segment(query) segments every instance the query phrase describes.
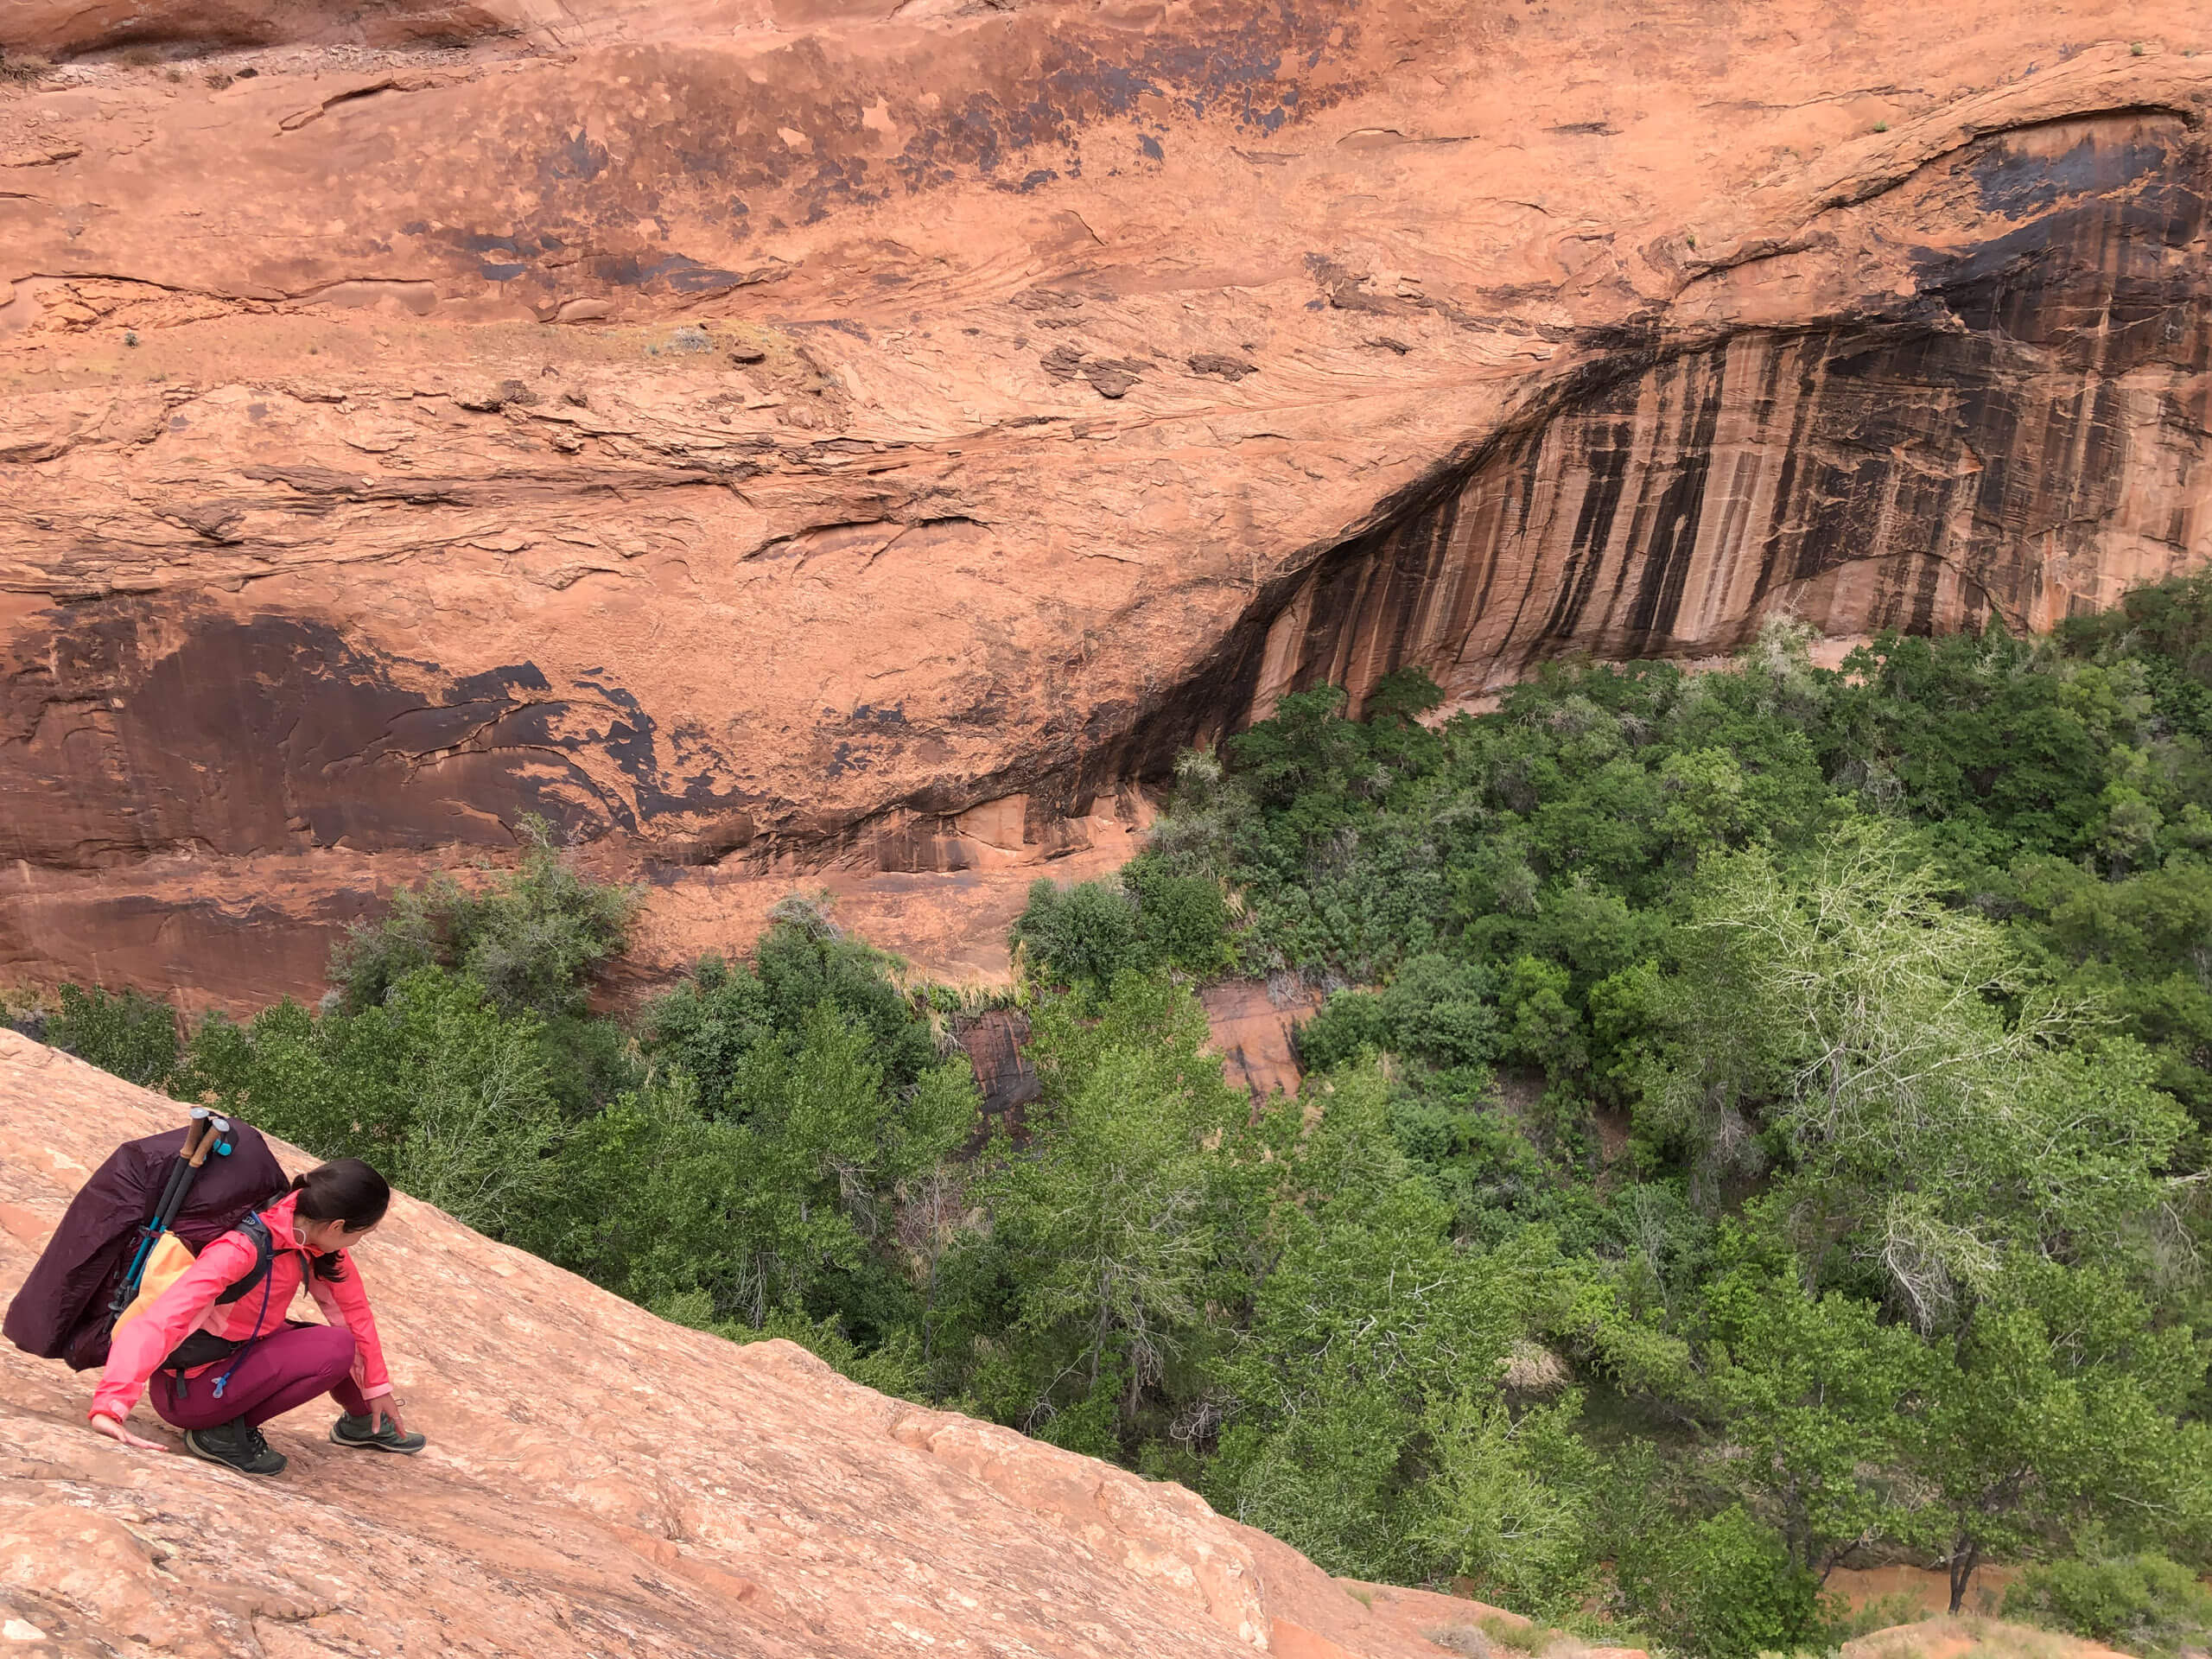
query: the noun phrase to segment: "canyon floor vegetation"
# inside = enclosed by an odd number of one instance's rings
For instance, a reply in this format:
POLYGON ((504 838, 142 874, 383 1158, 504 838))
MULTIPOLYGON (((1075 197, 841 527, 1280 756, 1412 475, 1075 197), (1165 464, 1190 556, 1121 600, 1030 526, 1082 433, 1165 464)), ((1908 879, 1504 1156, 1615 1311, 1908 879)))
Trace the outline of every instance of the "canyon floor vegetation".
POLYGON ((339 953, 331 999, 178 1032, 160 1004, 67 987, 47 1018, 49 1038, 133 1079, 224 1106, 320 1154, 368 1156, 410 1192, 672 1318, 734 1337, 789 1336, 857 1378, 1181 1482, 1349 1577, 1447 1585, 1572 1629, 1723 1659, 1833 1645, 1853 1628, 1824 1586, 1835 1567, 1902 1559, 1948 1566, 1954 1611, 1997 1611, 1981 1567, 2019 1563, 2005 1609, 2157 1655, 2211 1641, 2212 1465, 2203 1195, 2212 1145, 2212 578, 2149 588, 2050 637, 1882 638, 1830 672, 1780 623, 1725 672, 1649 664, 1550 667, 1487 713, 1433 720, 1440 693, 1418 671, 1386 679, 1352 720, 1335 688, 1300 690, 1219 753, 1187 754, 1149 849, 1116 881, 1037 888, 1017 929, 1020 983, 991 1017, 1019 1020, 1039 1096, 988 1116, 958 1036, 982 1007, 908 974, 794 899, 743 960, 712 958, 626 1022, 589 1011, 592 976, 620 952, 633 901, 577 878, 540 826, 518 871, 485 884, 433 881, 339 953), (1236 975, 1331 992, 1300 1037, 1304 1090, 1257 1103, 1224 1084, 1194 987, 1236 975))

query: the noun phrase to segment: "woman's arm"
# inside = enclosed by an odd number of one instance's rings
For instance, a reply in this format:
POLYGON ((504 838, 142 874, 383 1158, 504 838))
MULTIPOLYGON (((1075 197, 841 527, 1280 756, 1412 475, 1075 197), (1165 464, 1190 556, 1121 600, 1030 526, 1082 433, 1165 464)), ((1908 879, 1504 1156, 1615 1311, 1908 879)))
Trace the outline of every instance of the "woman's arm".
POLYGON ((199 1325, 222 1292, 251 1270, 257 1256, 252 1246, 240 1234, 226 1234, 204 1249, 194 1263, 144 1310, 117 1330, 87 1415, 110 1419, 119 1427, 137 1402, 154 1370, 189 1332, 199 1325))
POLYGON ((373 1402, 393 1392, 382 1351, 378 1331, 357 1262, 343 1249, 337 1252, 343 1276, 331 1281, 310 1272, 307 1278, 308 1287, 327 1321, 344 1324, 355 1338, 356 1351, 353 1377, 365 1396, 373 1402))

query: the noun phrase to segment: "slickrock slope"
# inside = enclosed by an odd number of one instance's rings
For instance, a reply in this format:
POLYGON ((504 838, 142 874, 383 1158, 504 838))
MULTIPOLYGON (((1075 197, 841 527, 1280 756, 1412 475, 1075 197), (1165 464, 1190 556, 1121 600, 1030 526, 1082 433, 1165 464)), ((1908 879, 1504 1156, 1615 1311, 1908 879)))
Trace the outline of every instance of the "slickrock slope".
POLYGON ((2212 270, 2204 230, 2212 34, 2171 4, 1531 3, 737 0, 493 0, 335 9, 284 0, 31 1, 0 13, 0 47, 94 55, 0 92, 0 859, 10 860, 0 967, 172 982, 190 952, 219 996, 314 988, 327 931, 440 847, 506 848, 518 814, 539 810, 656 883, 655 937, 672 963, 805 873, 911 884, 881 906, 926 963, 992 966, 929 906, 952 874, 998 917, 1048 861, 1113 861, 1174 747, 1243 721, 1286 688, 1421 662, 1465 697, 1559 652, 1713 653, 1787 607, 1833 632, 2046 621, 2212 554, 2212 270))
MULTIPOLYGON (((912 1407, 849 1383, 790 1344, 742 1346, 677 1327, 404 1198, 361 1260, 410 1420, 432 1442, 411 1461, 343 1451, 327 1444, 327 1404, 301 1408, 269 1430, 293 1467, 276 1482, 256 1482, 181 1456, 127 1452, 89 1433, 81 1419, 92 1380, 6 1347, 0 1353, 0 1611, 7 1651, 27 1656, 139 1654, 302 1659, 327 1655, 866 1656, 918 1652, 1036 1656, 1285 1655, 1295 1659, 1411 1659, 1442 1652, 1422 1637, 1488 1610, 1414 1591, 1351 1593, 1283 1545, 1215 1515, 1195 1496, 957 1415, 912 1407)), ((69 1196, 118 1141, 175 1125, 180 1108, 67 1057, 0 1030, 0 1297, 11 1295, 69 1196)), ((142 1406, 134 1425, 164 1435, 142 1406)))

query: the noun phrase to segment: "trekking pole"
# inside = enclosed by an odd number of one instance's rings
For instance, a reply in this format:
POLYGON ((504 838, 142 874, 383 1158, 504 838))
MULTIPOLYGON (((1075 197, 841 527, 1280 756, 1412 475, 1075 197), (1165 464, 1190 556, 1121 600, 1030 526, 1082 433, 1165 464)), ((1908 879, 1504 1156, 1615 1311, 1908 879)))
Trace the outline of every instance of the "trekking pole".
MULTIPOLYGON (((188 1152, 153 1220, 156 1237, 166 1230, 188 1196, 194 1179, 211 1152, 227 1154, 231 1147, 221 1138, 230 1132, 230 1121, 221 1115, 208 1115, 195 1145, 182 1150, 188 1152)), ((194 1108, 195 1112, 204 1112, 207 1109, 194 1108)))
POLYGON ((190 1173, 204 1159, 214 1127, 213 1115, 206 1107, 191 1108, 190 1120, 178 1154, 178 1160, 154 1209, 151 1222, 156 1224, 166 1221, 190 1177, 190 1173))
POLYGON ((212 1115, 205 1107, 195 1107, 168 1179, 149 1217, 148 1226, 158 1225, 171 1212, 175 1200, 194 1164, 196 1155, 202 1156, 212 1127, 212 1115))
POLYGON ((147 1260, 216 1137, 218 1122, 228 1125, 204 1107, 194 1107, 180 1152, 151 1217, 141 1226, 139 1243, 109 1306, 108 1317, 111 1325, 135 1297, 147 1260))

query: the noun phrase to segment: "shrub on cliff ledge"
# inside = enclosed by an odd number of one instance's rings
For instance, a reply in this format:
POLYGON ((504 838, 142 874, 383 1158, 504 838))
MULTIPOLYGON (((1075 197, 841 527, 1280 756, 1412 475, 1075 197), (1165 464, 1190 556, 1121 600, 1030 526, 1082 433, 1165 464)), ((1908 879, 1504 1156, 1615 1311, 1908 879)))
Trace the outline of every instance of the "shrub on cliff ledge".
POLYGON ((1119 879, 1086 881, 1063 889, 1047 877, 1033 883, 1025 910, 1014 925, 1011 938, 1023 949, 1033 970, 1049 983, 1106 989, 1123 972, 1147 973, 1164 964, 1203 977, 1222 973, 1234 965, 1235 951, 1229 937, 1230 909, 1222 882, 1211 874, 1185 873, 1147 853, 1131 863, 1119 879))
POLYGON ((378 923, 357 922, 334 951, 331 970, 341 1011, 351 1014, 380 1003, 401 978, 431 964, 455 969, 478 981, 504 1013, 527 1009, 551 1018, 582 1014, 591 979, 601 963, 620 954, 642 901, 635 890, 594 881, 574 868, 543 819, 525 814, 519 823, 524 853, 518 868, 475 893, 444 872, 395 895, 391 911, 378 923))
POLYGON ((1151 966, 1152 953, 1141 936, 1135 899, 1120 882, 1087 881, 1063 889, 1048 878, 1040 878, 1031 886, 1026 908, 1012 929, 1014 941, 1024 950, 1035 970, 1050 982, 1071 985, 1086 983, 1104 988, 1124 971, 1143 972, 1151 966))
POLYGON ((787 1041, 799 1034, 810 1011, 824 1003, 869 1035, 872 1058, 892 1088, 908 1088, 938 1058, 926 1020, 891 978, 892 958, 810 918, 778 918, 757 943, 753 963, 731 963, 714 952, 703 957, 683 983, 647 1006, 639 1027, 644 1052, 654 1063, 681 1067, 697 1081, 702 1103, 711 1113, 720 1112, 746 1059, 766 1040, 787 1041))

